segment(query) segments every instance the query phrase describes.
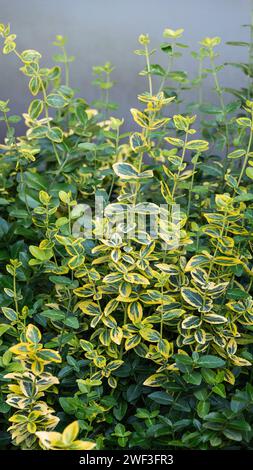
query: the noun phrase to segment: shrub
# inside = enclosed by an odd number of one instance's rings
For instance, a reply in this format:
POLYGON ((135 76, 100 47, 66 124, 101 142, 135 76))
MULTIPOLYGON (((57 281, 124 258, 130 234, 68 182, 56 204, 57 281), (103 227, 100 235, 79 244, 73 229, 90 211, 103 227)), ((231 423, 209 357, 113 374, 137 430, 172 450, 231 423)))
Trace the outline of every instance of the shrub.
MULTIPOLYGON (((223 66, 216 63, 220 38, 205 38, 193 56, 200 64, 198 77, 191 81, 185 72, 175 69, 174 62, 186 46, 180 42, 183 30, 165 29, 160 50, 168 59, 168 68, 155 63, 148 35, 141 35, 136 53, 146 59, 146 66, 140 74, 148 80, 148 90, 139 96, 140 109, 130 109, 136 127, 129 133, 122 133, 123 120, 111 116, 116 107, 110 98, 112 64, 94 67, 95 85, 101 89, 102 97, 94 109, 70 87, 69 63, 74 59, 66 54, 64 37, 57 36, 54 44, 63 51, 54 58, 64 66, 43 67, 40 52, 32 50, 19 51, 9 26, 0 25, 4 54, 16 54, 33 99, 23 117, 27 130, 24 136, 15 136, 15 124, 20 117, 10 114, 9 102, 0 101, 1 120, 6 126, 6 139, 0 147, 1 165, 1 287, 0 361, 2 389, 1 396, 1 441, 4 448, 15 446, 25 449, 78 449, 153 448, 236 449, 251 448, 253 391, 251 380, 253 312, 252 286, 253 274, 252 248, 253 210, 252 202, 253 156, 252 146, 253 114, 252 64, 236 64, 249 79, 249 86, 238 90, 225 88, 219 82, 219 71, 223 66), (204 101, 202 83, 210 73, 213 78, 219 104, 215 106, 204 101), (183 92, 197 90, 198 100, 183 107, 183 92), (234 98, 227 103, 224 94, 234 98), (80 441, 76 439, 80 427, 80 441)), ((248 47, 252 58, 252 44, 231 42, 235 46, 248 47)))

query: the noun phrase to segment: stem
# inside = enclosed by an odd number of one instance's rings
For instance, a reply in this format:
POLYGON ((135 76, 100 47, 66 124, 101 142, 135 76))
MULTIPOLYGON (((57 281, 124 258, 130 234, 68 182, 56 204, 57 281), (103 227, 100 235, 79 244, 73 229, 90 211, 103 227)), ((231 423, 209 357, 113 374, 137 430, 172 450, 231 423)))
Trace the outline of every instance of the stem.
POLYGON ((202 87, 202 76, 203 60, 201 57, 199 60, 198 77, 200 81, 200 83, 198 91, 198 104, 201 105, 202 103, 203 98, 202 87))
MULTIPOLYGON (((127 323, 127 317, 128 319, 127 312, 127 307, 125 303, 124 304, 123 306, 124 310, 124 314, 123 325, 126 325, 127 323)), ((124 353, 124 349, 123 342, 121 342, 120 351, 119 356, 121 360, 122 358, 124 353)))
POLYGON ((69 86, 69 65, 67 56, 65 47, 63 46, 62 48, 64 57, 65 71, 65 78, 66 86, 69 86))
POLYGON ((9 131, 10 133, 10 128, 11 130, 9 123, 7 114, 4 110, 3 112, 4 118, 6 125, 8 133, 9 131))
POLYGON ((152 81, 150 65, 149 54, 148 48, 146 44, 145 45, 145 51, 147 67, 148 74, 148 78, 149 90, 150 96, 154 96, 153 95, 152 81))
MULTIPOLYGON (((66 330, 66 326, 64 322, 59 339, 59 348, 58 346, 59 354, 63 353, 62 352, 63 346, 63 340, 64 334, 66 330)), ((68 303, 65 314, 64 319, 65 322, 67 318, 69 313, 70 313, 71 302, 72 300, 72 296, 69 290, 68 291, 69 296, 68 303)), ((73 275, 73 271, 71 271, 72 277, 73 275)))
POLYGON ((14 297, 15 309, 18 314, 19 312, 18 303, 17 299, 16 282, 16 271, 14 268, 13 281, 13 285, 14 297))
MULTIPOLYGON (((40 81, 41 90, 42 92, 44 105, 45 111, 45 116, 48 120, 49 118, 48 107, 47 103, 47 99, 46 90, 42 79, 40 75, 38 74, 36 74, 36 75, 40 81)), ((56 146, 54 142, 52 142, 54 151, 57 161, 60 167, 61 164, 58 152, 57 151, 56 146)), ((20 54, 14 48, 14 51, 17 56, 21 61, 23 63, 24 63, 20 54)), ((47 126, 50 131, 51 128, 49 122, 47 120, 47 126)))
MULTIPOLYGON (((109 90, 110 89, 106 88, 105 93, 105 118, 106 120, 108 116, 108 112, 109 96, 109 90)), ((106 82, 108 85, 110 78, 110 73, 108 72, 106 72, 106 82)))
MULTIPOLYGON (((237 188, 239 187, 247 164, 251 147, 253 135, 252 125, 251 124, 250 135, 249 140, 246 153, 240 175, 237 182, 237 188)), ((251 118, 253 121, 253 111, 252 109, 251 118)))
MULTIPOLYGON (((45 108, 45 115, 48 120, 49 118, 48 107, 47 103, 47 99, 46 90, 42 79, 39 74, 38 77, 40 80, 41 88, 43 96, 43 100, 45 108)), ((52 142, 52 144, 57 161, 59 166, 61 165, 61 163, 58 152, 56 146, 54 142, 52 142)), ((47 126, 50 131, 51 127, 49 121, 47 121, 47 126)))
POLYGON ((69 235, 71 235, 71 207, 69 203, 68 205, 68 221, 69 235))
MULTIPOLYGON (((134 207, 136 205, 138 193, 140 189, 140 182, 137 181, 135 184, 135 191, 133 199, 133 203, 134 207)), ((139 164, 138 169, 139 174, 141 171, 142 164, 143 158, 143 153, 141 153, 140 156, 139 164)))
POLYGON ((187 218, 189 217, 191 202, 192 196, 192 192, 194 183, 194 179, 196 167, 198 162, 199 154, 196 155, 196 160, 194 162, 193 168, 193 172, 190 185, 189 192, 188 201, 187 214, 187 218))
POLYGON ((174 195, 176 191, 177 185, 181 170, 181 167, 184 161, 185 154, 186 150, 186 146, 188 137, 188 128, 186 131, 183 148, 182 151, 181 161, 179 167, 174 183, 174 184, 171 195, 172 195, 172 198, 174 198, 174 195))
POLYGON ((251 77, 253 70, 253 0, 251 0, 251 18, 250 33, 250 37, 249 56, 249 68, 248 85, 248 89, 247 94, 249 100, 251 95, 252 81, 252 75, 251 77))
MULTIPOLYGON (((219 241, 218 241, 215 248, 214 253, 210 262, 209 269, 207 275, 206 284, 208 284, 212 271, 214 263, 215 258, 218 250, 219 245, 219 241)), ((219 238, 222 238, 224 232, 226 227, 227 217, 227 212, 225 212, 222 226, 220 236, 219 238)), ((207 291, 206 289, 204 296, 204 305, 205 305, 207 293, 207 291)))
MULTIPOLYGON (((119 128, 118 126, 116 132, 115 148, 116 162, 117 160, 118 153, 119 141, 119 128)), ((115 180, 115 173, 112 178, 112 179, 108 195, 109 202, 112 193, 115 180)))
MULTIPOLYGON (((24 177, 23 172, 22 164, 20 162, 19 164, 20 173, 20 177, 21 185, 23 185, 25 187, 24 177)), ((25 191, 24 190, 24 194, 25 204, 28 214, 31 215, 31 213, 30 208, 28 204, 27 195, 25 191)), ((17 150, 18 152, 18 149, 17 150)))
MULTIPOLYGON (((217 74, 214 60, 213 56, 214 56, 212 49, 210 52, 210 61, 212 69, 213 79, 214 77, 215 87, 219 98, 221 109, 222 107, 223 115, 223 122, 225 127, 226 147, 226 151, 228 154, 229 148, 229 132, 225 114, 226 114, 225 105, 222 92, 222 88, 220 86, 217 74)), ((226 173, 227 165, 227 160, 225 161, 224 170, 224 174, 226 173)))
MULTIPOLYGON (((152 79, 151 75, 150 64, 148 47, 145 43, 145 50, 146 60, 148 75, 149 90, 150 96, 153 96, 152 79)), ((138 193, 140 189, 140 184, 138 181, 135 186, 135 191, 133 200, 133 204, 136 205, 137 197, 138 193)), ((139 162, 138 171, 140 174, 142 165, 143 157, 143 153, 141 153, 139 162)), ((145 129, 145 136, 147 139, 148 135, 148 131, 149 130, 145 129)), ((153 113, 155 117, 156 114, 157 113, 153 113)))
POLYGON ((161 82, 158 92, 159 94, 162 91, 166 80, 167 80, 168 76, 168 75, 172 69, 173 63, 174 47, 175 47, 174 40, 173 40, 171 44, 171 53, 169 57, 169 61, 168 66, 166 70, 166 72, 161 82))
POLYGON ((57 162, 60 168, 61 164, 61 163, 58 151, 57 150, 56 144, 53 142, 52 143, 54 151, 57 161, 57 162))
MULTIPOLYGON (((20 178, 21 184, 25 186, 23 175, 23 169, 19 159, 19 150, 15 140, 14 144, 15 148, 15 149, 18 155, 18 158, 16 166, 16 170, 20 169, 20 178)), ((11 128, 9 124, 9 122, 8 117, 6 112, 3 112, 4 118, 5 124, 6 122, 7 131, 10 132, 11 128)), ((24 192, 25 203, 28 214, 31 215, 31 213, 27 200, 27 194, 24 192)))
POLYGON ((164 301, 163 297, 164 293, 164 287, 163 285, 161 290, 162 298, 162 309, 161 316, 160 331, 160 335, 162 339, 163 331, 163 309, 164 301))

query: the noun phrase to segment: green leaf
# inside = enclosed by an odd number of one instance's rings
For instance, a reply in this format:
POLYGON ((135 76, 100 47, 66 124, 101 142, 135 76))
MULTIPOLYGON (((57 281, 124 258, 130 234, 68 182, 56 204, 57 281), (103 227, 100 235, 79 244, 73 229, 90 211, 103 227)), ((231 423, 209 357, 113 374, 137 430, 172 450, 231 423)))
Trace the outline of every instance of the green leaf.
POLYGON ((161 43, 160 46, 161 50, 166 53, 170 55, 172 51, 172 47, 171 44, 167 43, 163 42, 165 43, 161 43))
POLYGON ((60 94, 54 93, 52 93, 47 96, 47 104, 51 107, 55 108, 59 108, 59 109, 67 105, 67 102, 64 96, 60 94))
POLYGON ((65 313, 59 310, 48 309, 43 311, 39 314, 53 321, 62 321, 65 317, 65 313))
POLYGON ((147 144, 147 142, 143 134, 136 132, 134 132, 130 137, 130 143, 131 147, 134 152, 139 152, 144 150, 147 144))
MULTIPOLYGON (((152 75, 161 76, 161 77, 165 76, 166 72, 164 68, 161 65, 157 64, 151 64, 150 67, 150 74, 152 75)), ((140 75, 147 75, 148 73, 148 71, 146 67, 145 71, 141 72, 140 75)))
POLYGON ((146 340, 150 342, 158 342, 160 339, 160 333, 155 330, 151 328, 145 327, 147 328, 142 328, 140 331, 140 335, 146 340))
POLYGON ((248 128, 247 127, 251 128, 252 123, 250 119, 246 117, 241 117, 237 119, 236 120, 237 124, 240 126, 248 128))
POLYGON ((228 321, 227 318, 221 315, 216 314, 212 313, 207 313, 203 316, 203 320, 209 323, 214 324, 223 324, 227 322, 228 321))
POLYGON ((127 313, 128 311, 128 316, 133 323, 136 323, 141 322, 143 314, 143 311, 142 306, 140 302, 131 302, 128 307, 127 313))
POLYGON ((233 441, 237 441, 238 442, 242 441, 242 436, 241 432, 230 429, 225 429, 223 432, 224 436, 233 441))
POLYGON ((209 413, 210 407, 210 402, 208 401, 202 400, 198 402, 197 407, 197 413, 200 418, 205 418, 208 413, 209 413))
POLYGON ((37 352, 37 357, 43 361, 49 362, 53 362, 60 363, 61 361, 61 356, 55 351, 51 349, 43 349, 37 352))
POLYGON ((136 334, 126 339, 125 344, 125 350, 127 351, 131 349, 136 347, 141 341, 141 336, 140 336, 136 334))
POLYGON ((239 288, 234 288, 232 289, 228 289, 227 292, 227 298, 230 299, 234 300, 244 299, 248 297, 249 297, 249 293, 239 288))
POLYGON ((34 50, 26 50, 21 53, 21 57, 23 61, 28 63, 32 62, 36 62, 41 58, 41 54, 38 51, 34 50))
POLYGON ((29 250, 34 257, 35 258, 41 261, 46 261, 50 259, 53 255, 53 250, 49 249, 42 249, 36 246, 31 245, 29 248, 29 250))
POLYGON ((196 267, 202 266, 208 264, 209 260, 209 259, 207 256, 203 255, 195 255, 190 259, 186 265, 185 270, 186 272, 190 271, 196 267))
POLYGON ((129 282, 131 284, 136 284, 149 285, 150 283, 148 279, 142 275, 138 273, 130 272, 124 275, 124 277, 125 281, 129 282))
POLYGON ((186 288, 186 287, 181 289, 181 294, 184 300, 191 305, 197 308, 198 308, 202 307, 203 303, 203 298, 196 289, 190 288, 186 288))
POLYGON ((168 393, 161 391, 156 391, 158 392, 153 392, 148 395, 149 398, 153 401, 159 404, 163 405, 167 405, 173 403, 174 400, 172 396, 171 397, 168 393))
POLYGON ((186 317, 185 317, 181 324, 181 327, 185 329, 189 329, 196 328, 201 325, 202 320, 201 319, 200 317, 194 315, 190 315, 186 317))
POLYGON ((68 425, 64 430, 62 434, 62 438, 63 442, 65 445, 69 445, 77 438, 79 431, 79 426, 78 421, 74 421, 74 422, 68 425))
POLYGON ((248 177, 248 178, 253 179, 253 167, 247 167, 245 172, 248 177))
POLYGON ((230 159, 236 159, 241 157, 245 155, 246 154, 246 150, 242 149, 237 149, 232 152, 231 152, 226 156, 230 159))
POLYGON ((79 323, 78 318, 77 318, 73 316, 66 318, 66 320, 64 320, 64 324, 70 328, 77 329, 79 328, 79 323))
POLYGON ((41 338, 41 334, 39 329, 35 326, 31 324, 29 324, 26 330, 26 337, 27 341, 33 344, 37 344, 40 342, 41 338))
POLYGON ((89 142, 84 142, 79 144, 78 143, 78 148, 82 150, 93 151, 95 151, 97 147, 95 143, 89 142))
POLYGON ((123 360, 116 360, 109 362, 107 365, 107 369, 111 371, 111 372, 116 370, 120 367, 122 366, 120 365, 124 364, 124 361, 123 360))
POLYGON ((36 99, 31 102, 29 107, 28 109, 28 113, 31 118, 35 120, 39 117, 43 110, 44 106, 44 105, 43 101, 39 99, 36 99))
POLYGON ((62 142, 63 138, 63 134, 62 130, 58 127, 51 127, 47 132, 47 137, 52 141, 58 143, 62 142))
POLYGON ((212 355, 204 355, 206 356, 202 356, 196 361, 198 365, 198 366, 206 368, 217 368, 222 367, 225 365, 225 361, 219 357, 212 355))
POLYGON ((141 396, 142 392, 142 388, 140 385, 136 385, 132 384, 127 389, 126 394, 126 398, 128 402, 130 402, 134 401, 139 397, 141 396))
POLYGON ((61 73, 61 70, 59 66, 55 66, 50 69, 47 69, 47 73, 46 75, 47 79, 51 81, 52 80, 56 80, 60 77, 61 73))
POLYGON ((14 50, 15 50, 16 46, 15 42, 13 41, 9 41, 11 42, 6 43, 3 48, 3 54, 8 54, 14 50))
POLYGON ((238 41, 227 41, 226 44, 229 45, 242 47, 241 46, 249 47, 250 44, 248 42, 238 41))
POLYGON ((212 391, 217 394, 223 398, 226 398, 226 390, 224 384, 220 383, 218 384, 213 387, 212 386, 212 391))
POLYGON ((85 111, 85 106, 82 104, 78 104, 76 108, 76 115, 81 124, 85 127, 87 124, 88 120, 88 116, 86 112, 85 111))
POLYGON ((8 320, 13 321, 17 321, 18 317, 17 313, 12 308, 6 307, 2 307, 2 309, 3 313, 8 320))
POLYGON ((201 140, 194 140, 187 142, 186 147, 186 148, 190 150, 194 150, 200 152, 202 152, 208 150, 209 145, 207 141, 201 140))
POLYGON ((44 138, 46 135, 48 131, 48 127, 43 125, 44 126, 38 126, 28 129, 27 134, 28 139, 35 139, 44 138))
POLYGON ((200 373, 196 371, 192 371, 194 372, 186 372, 183 376, 184 380, 188 383, 190 383, 194 385, 200 385, 202 380, 202 377, 200 373))
POLYGON ((11 328, 11 325, 7 324, 0 324, 0 337, 7 331, 11 328))
POLYGON ((191 357, 186 354, 175 354, 175 356, 174 356, 177 362, 177 363, 181 363, 185 365, 192 365, 193 361, 191 357))
POLYGON ((200 111, 206 114, 214 114, 214 115, 218 114, 222 114, 222 109, 217 107, 210 104, 202 104, 199 109, 200 109, 200 111))
POLYGON ((36 96, 39 92, 40 90, 41 84, 40 80, 38 76, 33 76, 30 80, 29 85, 29 89, 32 95, 36 96))
POLYGON ((126 163, 122 163, 116 163, 113 165, 113 169, 116 174, 116 175, 125 180, 138 179, 138 173, 137 169, 133 167, 133 165, 126 163))
POLYGON ((242 263, 242 261, 238 258, 232 257, 218 256, 213 259, 213 260, 215 264, 222 266, 235 266, 242 263))

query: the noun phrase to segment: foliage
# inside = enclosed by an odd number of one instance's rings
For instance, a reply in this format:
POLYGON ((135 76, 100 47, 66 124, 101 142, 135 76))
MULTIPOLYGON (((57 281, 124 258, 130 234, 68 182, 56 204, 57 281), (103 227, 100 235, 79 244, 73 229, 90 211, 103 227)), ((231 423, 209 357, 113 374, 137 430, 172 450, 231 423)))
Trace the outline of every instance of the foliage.
POLYGON ((253 152, 252 147, 253 127, 252 44, 231 42, 231 46, 249 47, 249 64, 226 64, 239 67, 248 78, 248 87, 233 91, 220 85, 218 72, 226 65, 217 65, 219 38, 205 38, 193 56, 199 63, 199 74, 193 80, 175 67, 175 62, 187 46, 180 41, 184 30, 165 29, 160 49, 167 59, 167 68, 154 62, 155 50, 151 49, 148 35, 141 34, 136 54, 146 59, 146 66, 139 74, 147 79, 148 91, 138 96, 140 107, 131 109, 135 128, 129 133, 121 132, 123 120, 110 115, 116 108, 110 97, 113 68, 109 62, 93 68, 101 95, 92 108, 70 86, 70 64, 74 58, 66 53, 66 40, 58 35, 54 44, 62 51, 53 58, 64 66, 43 67, 40 53, 34 50, 19 51, 9 26, 0 25, 4 54, 16 54, 33 99, 23 115, 26 131, 24 136, 15 136, 15 124, 21 118, 11 114, 9 102, 0 101, 1 121, 6 127, 6 138, 0 146, 1 161, 0 234, 1 287, 0 360, 1 400, 1 448, 86 449, 145 448, 235 449, 252 448, 253 424, 252 344, 253 316, 252 207, 253 152), (148 226, 134 231, 139 215, 147 214, 147 202, 158 222, 159 231, 153 237, 148 226), (208 75, 212 75, 218 106, 204 101, 203 83, 208 75), (102 199, 105 209, 103 217, 93 216, 91 228, 88 224, 88 207, 95 208, 95 196, 102 199), (115 225, 115 216, 121 211, 134 213, 130 224, 115 225), (184 106, 184 93, 197 91, 197 101, 184 106), (180 204, 180 211, 173 217, 174 204, 180 204), (169 219, 169 231, 165 228, 164 212, 169 219), (178 244, 172 237, 179 232, 178 244), (233 101, 226 100, 232 93, 233 101))

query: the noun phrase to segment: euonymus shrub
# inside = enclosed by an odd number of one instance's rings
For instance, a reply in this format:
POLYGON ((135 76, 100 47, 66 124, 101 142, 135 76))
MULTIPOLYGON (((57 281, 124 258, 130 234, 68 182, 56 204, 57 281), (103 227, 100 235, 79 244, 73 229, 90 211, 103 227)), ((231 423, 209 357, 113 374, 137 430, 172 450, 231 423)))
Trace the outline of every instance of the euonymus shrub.
MULTIPOLYGON (((248 86, 237 90, 225 88, 219 81, 218 37, 201 40, 199 51, 191 53, 199 62, 199 75, 192 80, 175 66, 177 58, 187 46, 181 43, 182 30, 165 29, 160 49, 168 64, 163 67, 155 62, 158 51, 151 49, 148 35, 140 35, 137 54, 145 59, 146 65, 140 74, 146 77, 148 89, 138 96, 139 107, 131 110, 134 122, 133 133, 121 133, 122 120, 111 116, 115 108, 108 93, 113 84, 111 63, 94 67, 95 81, 101 95, 92 108, 70 88, 69 64, 74 59, 66 54, 65 39, 58 35, 54 44, 61 50, 54 58, 59 64, 47 69, 43 64, 40 53, 34 50, 20 51, 9 26, 0 25, 4 54, 14 54, 30 90, 31 101, 23 117, 27 131, 23 136, 15 136, 15 123, 21 118, 11 114, 9 101, 0 101, 1 124, 6 130, 6 137, 0 147, 1 161, 0 229, 1 289, 0 359, 1 375, 1 444, 3 448, 17 446, 22 449, 162 448, 252 448, 253 386, 251 382, 253 311, 252 285, 253 281, 252 240, 253 218, 253 163, 252 140, 253 125, 252 64, 236 64, 248 78, 248 86), (205 102, 203 83, 208 74, 212 76, 218 105, 205 102), (139 216, 151 217, 145 226, 135 230, 139 216), (104 207, 103 216, 94 213, 97 198, 104 207), (130 220, 115 223, 118 214, 131 214, 130 220), (196 97, 196 101, 184 105, 186 92, 196 97), (152 216, 156 221, 156 237, 150 229, 152 216)), ((231 42, 235 46, 248 47, 251 58, 252 44, 231 42)))

